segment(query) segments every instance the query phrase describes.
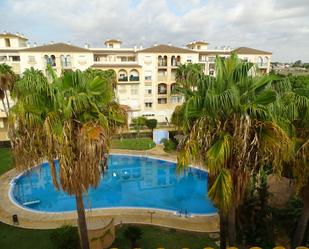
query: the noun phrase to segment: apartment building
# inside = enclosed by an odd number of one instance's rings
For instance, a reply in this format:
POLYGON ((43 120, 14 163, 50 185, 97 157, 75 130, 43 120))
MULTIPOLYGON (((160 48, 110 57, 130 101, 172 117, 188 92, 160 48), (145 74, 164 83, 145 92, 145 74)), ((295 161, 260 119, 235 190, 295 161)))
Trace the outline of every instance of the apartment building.
MULTIPOLYGON (((12 67, 16 74, 20 74, 25 70, 32 67, 46 73, 47 65, 51 65, 59 76, 63 70, 84 70, 90 67, 97 69, 106 70, 111 69, 115 71, 118 80, 116 96, 119 103, 128 107, 130 117, 142 116, 155 118, 160 122, 168 123, 176 106, 182 103, 182 96, 174 93, 176 69, 179 65, 189 63, 200 63, 206 75, 215 75, 215 56, 228 57, 232 52, 236 52, 241 59, 255 63, 261 73, 268 73, 270 69, 270 64, 272 53, 255 49, 243 47, 232 49, 228 47, 224 47, 221 49, 209 49, 207 42, 201 41, 197 41, 187 44, 185 48, 161 44, 146 48, 139 47, 127 48, 123 48, 120 40, 112 39, 104 41, 104 47, 100 48, 92 48, 86 44, 84 48, 64 43, 52 43, 40 46, 35 45, 31 47, 27 44, 27 38, 19 34, 4 33, 0 35, 0 63, 6 63, 12 67)), ((0 132, 5 128, 6 118, 3 112, 3 108, 0 103, 0 132)))

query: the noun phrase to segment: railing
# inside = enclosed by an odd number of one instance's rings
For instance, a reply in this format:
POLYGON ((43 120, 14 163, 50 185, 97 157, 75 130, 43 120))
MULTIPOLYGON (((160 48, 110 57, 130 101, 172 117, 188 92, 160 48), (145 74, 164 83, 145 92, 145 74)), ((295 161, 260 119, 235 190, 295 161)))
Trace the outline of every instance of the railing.
POLYGON ((132 76, 131 74, 130 79, 130 81, 139 81, 139 76, 132 76))
POLYGON ((167 67, 167 62, 159 62, 158 65, 158 67, 167 67))
POLYGON ((268 63, 261 63, 263 64, 259 63, 256 63, 257 67, 260 68, 267 68, 268 67, 268 63))
POLYGON ((128 77, 126 76, 127 77, 118 78, 118 81, 121 82, 128 81, 128 77))
POLYGON ((173 67, 177 67, 181 65, 181 63, 179 62, 174 62, 170 65, 173 67))

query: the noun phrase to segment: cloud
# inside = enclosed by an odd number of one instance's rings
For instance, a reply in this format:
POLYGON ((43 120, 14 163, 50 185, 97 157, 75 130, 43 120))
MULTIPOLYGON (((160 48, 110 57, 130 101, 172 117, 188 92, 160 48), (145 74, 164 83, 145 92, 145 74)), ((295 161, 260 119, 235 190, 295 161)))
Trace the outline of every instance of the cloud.
POLYGON ((249 0, 120 0, 93 0, 89 1, 79 0, 5 0, 0 3, 0 13, 5 13, 0 20, 0 26, 8 31, 18 31, 24 33, 33 41, 45 42, 52 41, 71 41, 76 44, 81 45, 87 41, 94 46, 103 46, 103 40, 110 38, 118 38, 123 40, 125 45, 141 45, 147 46, 157 43, 166 43, 170 42, 175 45, 181 46, 192 40, 207 40, 214 46, 229 45, 233 47, 242 46, 247 46, 274 52, 274 60, 293 61, 300 59, 309 62, 309 0, 261 0, 257 1, 249 0))

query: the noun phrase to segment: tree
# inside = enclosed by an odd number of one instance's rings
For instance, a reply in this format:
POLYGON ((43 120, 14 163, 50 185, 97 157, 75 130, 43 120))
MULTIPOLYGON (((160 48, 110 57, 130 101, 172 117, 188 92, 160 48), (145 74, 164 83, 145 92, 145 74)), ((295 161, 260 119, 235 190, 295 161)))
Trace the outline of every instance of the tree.
POLYGON ((15 81, 16 81, 17 77, 10 66, 6 64, 0 64, 0 97, 3 107, 4 111, 6 114, 6 116, 8 116, 10 108, 10 103, 9 96, 8 92, 12 89, 15 81))
POLYGON ((140 228, 136 226, 128 226, 124 232, 124 236, 129 240, 130 240, 131 244, 131 248, 137 248, 137 242, 142 236, 142 232, 140 228))
POLYGON ((304 77, 290 77, 290 78, 275 84, 274 87, 278 93, 279 97, 272 107, 272 116, 276 117, 276 122, 282 127, 289 132, 290 135, 293 142, 292 153, 288 166, 288 170, 292 171, 293 179, 299 194, 302 199, 304 204, 302 210, 292 241, 292 248, 300 246, 304 238, 305 232, 308 225, 309 217, 309 81, 304 77))
POLYGON ((17 81, 13 89, 12 94, 16 104, 12 109, 9 119, 9 133, 12 143, 12 151, 16 166, 23 169, 31 167, 47 159, 50 165, 53 182, 55 187, 75 196, 78 216, 78 224, 82 249, 89 249, 89 245, 83 198, 83 193, 87 192, 90 187, 96 187, 100 181, 100 173, 105 169, 101 162, 105 162, 110 145, 111 137, 117 128, 125 124, 126 114, 114 100, 114 90, 107 77, 102 76, 103 72, 88 70, 84 72, 78 71, 66 71, 58 78, 51 70, 52 82, 48 82, 45 76, 40 71, 32 69, 25 71, 21 80, 17 81), (59 161, 59 172, 56 172, 55 161, 57 157, 59 161))
POLYGON ((225 248, 225 226, 228 218, 229 246, 235 245, 236 235, 236 210, 243 199, 246 188, 252 173, 258 171, 261 166, 271 163, 275 171, 280 172, 283 160, 287 160, 291 142, 285 131, 273 121, 268 108, 276 99, 276 92, 271 89, 272 78, 268 76, 258 76, 254 74, 254 64, 246 62, 241 62, 234 53, 228 59, 216 57, 216 77, 206 76, 201 74, 195 78, 195 82, 180 83, 179 93, 184 94, 186 100, 184 104, 184 116, 182 125, 184 132, 184 137, 180 143, 180 152, 178 156, 178 168, 187 167, 192 161, 209 170, 209 190, 208 195, 219 210, 220 218, 221 242, 221 248, 225 248))
POLYGON ((151 129, 153 135, 153 131, 157 126, 157 120, 155 119, 146 119, 146 126, 150 129, 151 129))
POLYGON ((146 118, 142 116, 137 117, 132 119, 132 124, 134 128, 137 132, 137 135, 139 138, 140 130, 144 125, 145 127, 146 122, 146 118))

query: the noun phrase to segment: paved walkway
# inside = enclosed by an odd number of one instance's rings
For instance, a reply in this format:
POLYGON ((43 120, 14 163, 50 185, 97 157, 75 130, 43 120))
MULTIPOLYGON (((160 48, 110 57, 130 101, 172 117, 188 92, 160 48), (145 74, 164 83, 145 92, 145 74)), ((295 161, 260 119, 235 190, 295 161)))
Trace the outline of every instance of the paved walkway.
MULTIPOLYGON (((110 221, 111 217, 115 219, 115 224, 128 223, 133 223, 152 224, 161 226, 200 232, 215 232, 219 231, 219 220, 218 215, 186 217, 179 216, 172 212, 158 210, 144 209, 100 209, 96 210, 88 211, 86 213, 88 219, 98 219, 104 221, 110 221)), ((56 213, 33 212, 20 208, 11 202, 9 198, 8 193, 10 186, 10 181, 19 173, 14 169, 0 176, 0 221, 12 225, 12 215, 17 213, 19 220, 19 227, 38 229, 50 229, 60 227, 61 225, 68 224, 76 225, 77 216, 76 212, 56 213)), ((135 151, 114 149, 110 153, 120 154, 144 155, 172 161, 176 161, 176 154, 169 154, 164 152, 161 146, 159 146, 147 151, 135 151)))

